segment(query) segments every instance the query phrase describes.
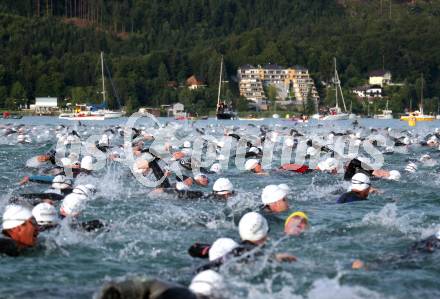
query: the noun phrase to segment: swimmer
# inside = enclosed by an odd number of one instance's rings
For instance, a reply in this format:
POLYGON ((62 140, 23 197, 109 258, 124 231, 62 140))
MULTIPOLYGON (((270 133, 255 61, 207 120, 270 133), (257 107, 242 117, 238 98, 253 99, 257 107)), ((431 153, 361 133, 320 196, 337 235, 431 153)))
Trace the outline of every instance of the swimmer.
POLYGON ((370 179, 366 174, 362 173, 357 173, 352 177, 351 182, 351 191, 343 194, 337 201, 338 204, 345 203, 367 200, 370 190, 371 186, 370 179))
POLYGON ((309 226, 308 217, 305 213, 300 211, 296 211, 288 216, 286 219, 284 226, 284 231, 286 235, 293 236, 298 236, 302 234, 309 226))
POLYGON ((255 159, 248 159, 245 163, 245 169, 248 171, 250 171, 258 175, 267 175, 267 173, 263 172, 262 167, 262 166, 259 160, 255 159))
POLYGON ((298 173, 302 173, 302 174, 306 173, 311 172, 311 171, 307 165, 303 165, 290 163, 287 163, 280 166, 280 170, 284 170, 298 173))
MULTIPOLYGON (((267 242, 269 229, 267 221, 261 214, 254 212, 249 212, 242 217, 239 222, 239 234, 243 244, 249 250, 250 250, 258 246, 262 246, 267 242)), ((287 253, 275 253, 275 259, 279 262, 292 262, 297 260, 296 257, 287 253)))
POLYGON ((51 184, 51 188, 59 190, 64 194, 68 194, 72 192, 72 180, 63 175, 58 175, 54 177, 52 176, 42 176, 36 175, 38 176, 25 176, 18 184, 23 185, 29 182, 33 182, 47 184, 51 184))
MULTIPOLYGON (((112 281, 105 284, 98 293, 96 297, 98 299, 113 299, 117 298, 143 299, 201 299, 201 297, 197 297, 191 290, 183 286, 167 282, 161 280, 142 277, 136 277, 120 281, 112 281)), ((205 299, 210 299, 209 297, 205 299)))
POLYGON ((287 185, 281 184, 283 185, 269 185, 264 188, 261 195, 261 199, 263 204, 262 210, 266 212, 277 213, 282 213, 288 209, 288 204, 287 197, 289 189, 287 185))
POLYGON ((42 202, 35 206, 32 210, 32 214, 34 217, 38 225, 38 231, 43 231, 52 229, 58 226, 59 224, 59 220, 60 220, 57 212, 54 206, 53 205, 46 202, 42 202))
POLYGON ((209 177, 204 174, 198 174, 194 176, 194 182, 199 186, 205 187, 208 186, 209 182, 209 177))
POLYGON ((0 238, 0 253, 2 253, 11 256, 17 256, 21 254, 21 252, 27 248, 35 247, 37 243, 38 231, 38 227, 35 219, 32 214, 31 210, 26 207, 18 205, 7 205, 3 217, 2 233, 6 237, 0 238))
POLYGON ((357 259, 352 262, 352 269, 357 270, 361 269, 374 268, 379 267, 380 265, 397 263, 401 261, 407 262, 413 259, 421 254, 431 254, 440 248, 440 229, 436 233, 422 240, 415 242, 409 249, 407 253, 402 255, 392 256, 386 258, 382 258, 371 262, 367 265, 363 260, 357 259))
POLYGON ((228 178, 220 178, 215 181, 215 182, 213 186, 213 194, 216 199, 222 200, 226 200, 230 198, 230 197, 234 195, 234 190, 233 185, 228 178))

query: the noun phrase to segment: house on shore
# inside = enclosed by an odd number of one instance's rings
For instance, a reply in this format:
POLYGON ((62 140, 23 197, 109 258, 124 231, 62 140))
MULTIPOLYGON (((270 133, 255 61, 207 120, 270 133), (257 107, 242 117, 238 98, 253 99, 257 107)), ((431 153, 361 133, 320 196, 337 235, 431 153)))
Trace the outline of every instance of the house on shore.
POLYGON ((196 77, 196 75, 192 75, 186 80, 186 84, 187 86, 190 90, 194 90, 205 87, 204 81, 203 81, 196 77))

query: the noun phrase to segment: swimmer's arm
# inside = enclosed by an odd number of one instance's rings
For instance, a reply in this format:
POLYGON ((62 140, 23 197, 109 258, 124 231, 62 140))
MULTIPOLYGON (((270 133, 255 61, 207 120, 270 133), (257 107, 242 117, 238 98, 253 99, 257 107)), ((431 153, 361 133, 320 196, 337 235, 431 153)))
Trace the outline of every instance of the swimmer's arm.
POLYGON ((33 175, 31 176, 25 176, 21 181, 20 179, 19 185, 23 185, 29 182, 43 183, 47 184, 51 184, 53 180, 54 177, 52 176, 45 176, 37 175, 33 175))
POLYGON ((33 175, 29 177, 29 181, 32 182, 48 184, 51 184, 54 178, 54 176, 49 176, 37 175, 33 175))
POLYGON ((256 173, 256 175, 262 176, 266 176, 270 175, 266 172, 259 172, 261 173, 256 173))
POLYGON ((294 256, 288 253, 275 253, 274 257, 276 261, 281 262, 293 262, 297 261, 297 257, 294 256))

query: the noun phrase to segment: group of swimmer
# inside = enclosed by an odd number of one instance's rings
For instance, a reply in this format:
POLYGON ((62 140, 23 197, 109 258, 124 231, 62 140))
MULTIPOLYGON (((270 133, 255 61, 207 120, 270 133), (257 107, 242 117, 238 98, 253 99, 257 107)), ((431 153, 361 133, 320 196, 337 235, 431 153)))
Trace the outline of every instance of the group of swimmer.
MULTIPOLYGON (((160 280, 141 277, 106 283, 99 291, 98 298, 222 298, 225 286, 220 270, 224 265, 234 262, 245 264, 264 254, 269 240, 281 237, 296 238, 307 232, 310 222, 307 211, 290 210, 292 203, 289 184, 294 184, 296 175, 315 173, 319 175, 341 176, 341 180, 350 181, 350 188, 336 200, 336 204, 353 204, 367 200, 371 193, 382 193, 372 185, 377 180, 399 181, 402 175, 414 175, 420 167, 429 167, 437 162, 427 153, 410 161, 402 171, 373 168, 371 160, 359 154, 348 157, 332 146, 336 137, 344 137, 350 142, 361 142, 367 139, 365 132, 386 136, 387 144, 375 144, 384 156, 411 150, 412 145, 436 149, 440 147, 440 132, 436 130, 426 136, 414 136, 411 132, 386 129, 363 128, 354 123, 353 129, 342 132, 332 132, 317 142, 296 129, 286 128, 272 130, 265 126, 260 126, 260 135, 247 142, 244 167, 254 181, 262 181, 273 172, 295 173, 285 183, 265 185, 260 194, 261 206, 241 215, 237 227, 238 236, 224 236, 212 242, 193 240, 188 246, 189 257, 202 260, 189 287, 160 280), (262 163, 264 144, 268 139, 293 149, 298 148, 300 138, 307 139, 307 150, 304 164, 285 163, 274 169, 266 169, 262 163), (281 215, 288 215, 283 222, 284 236, 271 235, 269 226, 278 223, 273 219, 281 215), (309 162, 318 156, 319 162, 312 168, 309 162), (319 159, 321 152, 325 152, 325 157, 319 159)), ((0 240, 0 253, 11 256, 19 256, 30 250, 38 250, 38 240, 43 233, 67 224, 71 229, 96 234, 109 228, 103 220, 81 221, 81 215, 97 191, 95 185, 76 183, 87 181, 86 177, 99 177, 100 173, 94 166, 96 159, 93 155, 68 153, 69 146, 82 143, 80 130, 60 125, 48 133, 55 135, 55 142, 50 150, 26 161, 27 174, 18 183, 21 189, 10 197, 2 218, 2 230, 3 236, 0 240), (30 192, 25 189, 30 184, 48 186, 39 192, 30 192)), ((138 176, 161 183, 148 189, 150 197, 164 194, 182 200, 210 200, 223 204, 238 194, 233 182, 222 174, 226 174, 221 151, 225 144, 224 138, 231 137, 237 141, 246 138, 246 128, 224 128, 223 135, 214 140, 206 139, 204 150, 211 146, 217 154, 216 160, 208 167, 200 167, 201 162, 193 158, 194 142, 187 140, 178 146, 165 143, 162 148, 168 155, 160 155, 149 146, 158 138, 147 127, 131 129, 131 153, 136 158, 131 166, 133 179, 138 176), (208 189, 213 180, 212 189, 208 189)), ((101 130, 101 136, 94 146, 105 157, 107 164, 125 161, 124 138, 127 131, 117 125, 101 130)), ((10 137, 16 135, 16 142, 21 144, 32 143, 31 129, 24 126, 4 126, 2 135, 10 137)), ((412 253, 431 252, 440 246, 440 229, 436 234, 418 242, 410 249, 412 253)), ((290 253, 277 252, 268 257, 274 262, 294 262, 299 258, 290 253)), ((353 269, 369 268, 368 264, 356 259, 352 264, 353 269)), ((208 132, 198 127, 194 132, 202 137, 208 132)))

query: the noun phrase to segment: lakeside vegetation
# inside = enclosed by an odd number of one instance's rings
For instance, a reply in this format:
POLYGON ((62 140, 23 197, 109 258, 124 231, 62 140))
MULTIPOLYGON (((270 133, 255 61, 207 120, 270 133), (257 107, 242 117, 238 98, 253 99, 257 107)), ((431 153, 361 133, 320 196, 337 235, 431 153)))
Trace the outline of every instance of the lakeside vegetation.
MULTIPOLYGON (((333 73, 332 58, 338 57, 338 67, 348 107, 352 102, 353 112, 364 113, 373 108, 380 109, 385 106, 385 100, 369 105, 357 101, 349 91, 354 87, 365 83, 371 70, 386 68, 392 72, 394 82, 404 83, 404 87, 389 87, 385 91, 391 109, 398 114, 411 105, 414 109, 421 96, 421 73, 424 77, 425 112, 436 112, 440 93, 440 3, 436 1, 391 1, 391 11, 387 5, 380 7, 382 1, 316 0, 303 1, 233 0, 216 1, 212 0, 149 0, 111 0, 23 1, 3 0, 0 6, 0 107, 14 110, 19 104, 31 103, 36 96, 54 96, 74 102, 101 103, 99 54, 102 50, 120 100, 129 112, 141 106, 156 106, 181 101, 188 110, 204 114, 215 109, 220 61, 220 55, 224 55, 226 81, 221 92, 225 100, 232 100, 238 109, 244 111, 247 107, 246 101, 239 97, 236 73, 238 66, 249 63, 256 65, 271 62, 285 66, 302 65, 308 68, 317 86, 321 99, 321 105, 334 106, 333 92, 321 83, 330 82, 333 73), (185 87, 185 79, 194 74, 206 81, 207 88, 191 91, 185 87)), ((108 85, 111 108, 117 105, 116 97, 108 85)))

